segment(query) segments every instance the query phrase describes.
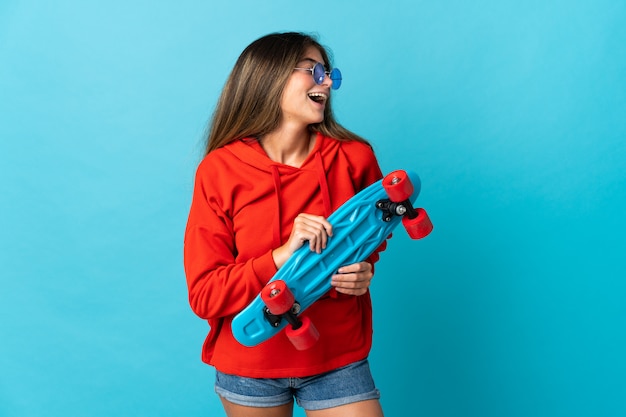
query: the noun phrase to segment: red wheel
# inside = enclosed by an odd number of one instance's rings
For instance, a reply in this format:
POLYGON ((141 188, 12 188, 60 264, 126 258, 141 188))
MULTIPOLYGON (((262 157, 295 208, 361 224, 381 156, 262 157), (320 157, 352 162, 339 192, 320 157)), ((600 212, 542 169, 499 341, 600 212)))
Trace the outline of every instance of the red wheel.
POLYGON ((283 314, 291 309, 294 303, 295 299, 293 294, 287 286, 285 282, 281 280, 277 280, 269 283, 264 287, 261 293, 261 297, 271 313, 275 315, 279 315, 283 314))
POLYGON ((402 223, 409 235, 413 239, 420 239, 425 237, 430 234, 433 229, 433 225, 426 211, 422 208, 417 208, 416 210, 418 214, 415 218, 411 219, 407 216, 402 217, 402 223))
POLYGON ((391 201, 397 203, 407 200, 413 194, 414 188, 406 172, 402 170, 398 170, 390 173, 384 177, 382 184, 391 201))
POLYGON ((286 335, 297 350, 306 350, 312 347, 316 343, 319 338, 319 333, 308 317, 302 317, 302 326, 294 330, 290 325, 286 329, 286 335))

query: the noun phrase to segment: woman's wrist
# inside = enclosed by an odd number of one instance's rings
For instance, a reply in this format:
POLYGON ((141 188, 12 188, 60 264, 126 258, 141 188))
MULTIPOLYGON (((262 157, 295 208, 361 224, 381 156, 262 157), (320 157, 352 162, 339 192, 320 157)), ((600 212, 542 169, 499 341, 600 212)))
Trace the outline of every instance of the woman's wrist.
POLYGON ((280 269, 285 263, 288 259, 290 255, 286 246, 287 245, 282 246, 272 251, 272 256, 277 269, 280 269))

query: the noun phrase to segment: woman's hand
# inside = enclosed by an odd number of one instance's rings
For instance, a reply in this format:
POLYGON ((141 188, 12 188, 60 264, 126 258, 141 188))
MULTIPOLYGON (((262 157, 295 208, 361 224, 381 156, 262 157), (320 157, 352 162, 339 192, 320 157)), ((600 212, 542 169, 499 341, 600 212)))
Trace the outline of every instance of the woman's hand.
POLYGON ((366 293, 371 281, 373 277, 372 265, 367 262, 360 262, 339 268, 338 273, 332 276, 331 285, 335 288, 337 292, 350 295, 362 295, 366 293))
POLYGON ((282 246, 273 251, 274 262, 279 269, 294 252, 307 242, 311 251, 318 253, 325 249, 328 241, 328 237, 332 235, 332 225, 322 216, 318 216, 304 213, 300 213, 296 218, 288 241, 282 246))

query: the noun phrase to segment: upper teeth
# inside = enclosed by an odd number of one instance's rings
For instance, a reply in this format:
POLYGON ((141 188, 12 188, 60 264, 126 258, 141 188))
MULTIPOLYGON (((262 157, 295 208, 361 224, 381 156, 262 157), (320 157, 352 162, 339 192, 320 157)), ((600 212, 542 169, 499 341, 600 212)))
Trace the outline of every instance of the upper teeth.
POLYGON ((327 95, 323 93, 310 93, 309 96, 312 97, 321 97, 325 99, 327 98, 327 95))

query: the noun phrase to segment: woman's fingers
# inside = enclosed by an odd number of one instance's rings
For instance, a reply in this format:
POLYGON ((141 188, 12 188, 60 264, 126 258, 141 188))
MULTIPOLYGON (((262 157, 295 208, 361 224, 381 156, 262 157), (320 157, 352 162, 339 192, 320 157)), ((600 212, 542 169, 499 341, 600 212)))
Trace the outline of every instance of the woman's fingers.
POLYGON ((291 235, 294 241, 294 251, 307 241, 309 244, 310 250, 319 253, 326 248, 328 241, 328 236, 332 236, 332 225, 323 217, 303 213, 303 214, 298 215, 294 221, 294 227, 291 235))
POLYGON ((360 262, 339 268, 338 273, 332 276, 331 285, 335 288, 337 292, 353 295, 362 295, 366 293, 373 277, 372 266, 369 262, 360 262))
POLYGON ((293 225, 288 241, 281 246, 272 251, 273 260, 277 268, 281 268, 292 254, 307 242, 311 251, 319 253, 326 248, 328 241, 328 237, 332 235, 333 231, 332 226, 323 216, 318 216, 304 213, 300 213, 295 219, 293 225))

